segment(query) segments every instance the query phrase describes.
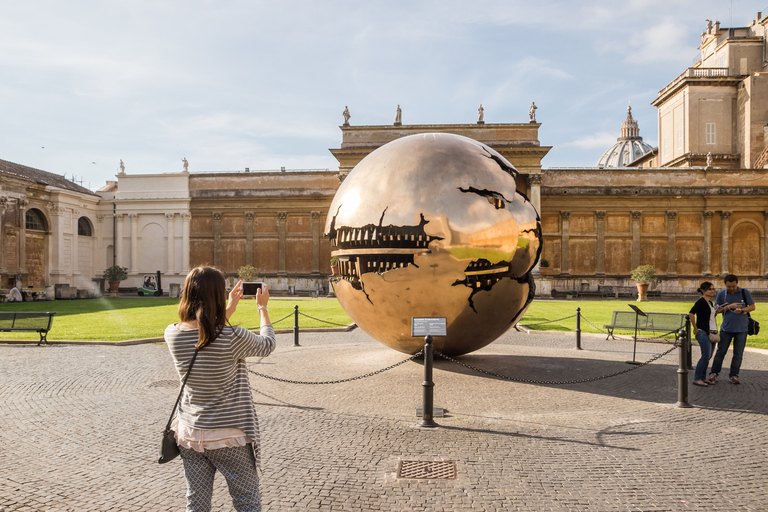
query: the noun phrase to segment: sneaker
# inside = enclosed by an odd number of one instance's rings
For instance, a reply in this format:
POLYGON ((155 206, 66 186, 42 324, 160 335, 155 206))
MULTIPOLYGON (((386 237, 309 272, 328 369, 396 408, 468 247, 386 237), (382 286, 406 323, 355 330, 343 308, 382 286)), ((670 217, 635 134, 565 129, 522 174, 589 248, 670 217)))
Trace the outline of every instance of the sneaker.
POLYGON ((731 376, 730 379, 731 383, 736 384, 740 384, 740 380, 738 376, 731 376))
POLYGON ((718 378, 719 374, 715 373, 711 373, 709 376, 709 378, 707 380, 708 383, 712 384, 716 383, 718 378))
POLYGON ((694 385, 706 387, 708 386, 707 382, 703 380, 697 380, 693 381, 693 383, 694 385))

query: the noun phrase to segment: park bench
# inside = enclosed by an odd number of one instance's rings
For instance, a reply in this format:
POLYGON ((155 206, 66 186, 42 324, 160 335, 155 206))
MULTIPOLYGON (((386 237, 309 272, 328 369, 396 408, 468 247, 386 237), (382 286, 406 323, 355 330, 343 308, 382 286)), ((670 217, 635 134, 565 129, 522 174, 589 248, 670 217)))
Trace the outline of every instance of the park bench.
POLYGON ((674 313, 662 313, 646 312, 646 316, 636 315, 635 311, 613 311, 611 324, 603 326, 608 330, 608 335, 606 339, 611 338, 615 339, 614 332, 615 329, 623 329, 634 330, 637 322, 637 331, 643 331, 664 332, 665 334, 676 332, 684 327, 686 315, 674 313))
POLYGON ((53 316, 56 312, 0 312, 0 332, 27 331, 32 331, 37 332, 40 336, 40 340, 38 346, 42 343, 48 344, 47 339, 47 334, 51 327, 53 316))

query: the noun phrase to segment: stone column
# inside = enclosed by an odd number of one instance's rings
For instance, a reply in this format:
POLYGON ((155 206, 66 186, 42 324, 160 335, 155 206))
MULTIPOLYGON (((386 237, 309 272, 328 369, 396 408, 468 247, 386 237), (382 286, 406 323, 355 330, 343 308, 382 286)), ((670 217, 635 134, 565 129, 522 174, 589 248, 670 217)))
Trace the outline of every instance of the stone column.
POLYGON ((190 245, 189 241, 190 231, 190 213, 181 213, 182 227, 182 272, 185 274, 189 272, 190 268, 189 256, 190 252, 190 245))
POLYGON ((24 199, 17 199, 19 218, 19 229, 18 252, 18 273, 22 275, 27 274, 26 263, 26 210, 28 205, 28 201, 24 199))
POLYGON ((529 198, 531 203, 539 214, 541 216, 541 208, 540 189, 542 181, 542 174, 528 174, 527 177, 527 181, 529 188, 529 198))
POLYGON ((96 214, 97 224, 94 228, 94 243, 92 247, 91 257, 93 277, 102 277, 97 274, 104 260, 106 253, 104 246, 103 234, 104 226, 103 222, 104 218, 104 214, 96 214))
POLYGON ((642 217, 642 211, 631 211, 632 219, 632 246, 631 269, 637 268, 640 264, 640 221, 642 217))
POLYGON ((595 211, 596 217, 596 236, 597 234, 596 243, 596 275, 605 276, 605 223, 606 211, 595 211))
POLYGON ((286 275, 286 228, 287 212, 280 212, 277 214, 278 244, 278 275, 286 275))
POLYGON ((713 211, 702 211, 703 221, 703 269, 702 276, 711 276, 711 249, 712 243, 711 226, 711 222, 713 215, 713 211))
MULTIPOLYGON (((5 213, 7 205, 7 197, 0 197, 0 274, 6 273, 6 266, 5 243, 5 213)), ((0 281, 0 287, 5 285, 0 281)))
POLYGON ((116 226, 115 245, 114 249, 115 259, 115 266, 125 266, 122 259, 123 243, 123 214, 116 214, 116 226))
POLYGON ((213 222, 214 244, 214 266, 217 268, 221 268, 221 236, 222 232, 221 219, 222 215, 221 212, 213 212, 213 222))
POLYGON ((79 269, 79 233, 78 229, 79 221, 79 211, 73 209, 71 218, 72 240, 72 250, 71 273, 73 277, 77 274, 80 274, 79 269))
POLYGON ((676 276, 676 244, 677 222, 677 211, 666 211, 667 221, 668 246, 667 251, 667 275, 672 276, 676 276))
POLYGON ((768 215, 768 211, 764 211, 764 223, 763 246, 762 271, 763 276, 768 278, 768 215))
POLYGON ((721 275, 724 275, 728 274, 729 262, 729 218, 732 212, 730 211, 722 211, 721 214, 721 275))
POLYGON ((250 265, 253 266, 253 258, 254 254, 253 251, 254 229, 253 221, 254 217, 254 212, 245 212, 245 225, 246 245, 245 249, 246 259, 246 265, 250 265))
POLYGON ((311 225, 312 247, 312 274, 320 274, 320 211, 311 211, 311 225))
POLYGON ((167 269, 166 273, 169 275, 175 274, 175 213, 166 213, 167 225, 167 234, 168 232, 167 241, 167 269))
POLYGON ((570 211, 560 211, 561 221, 561 266, 560 275, 570 275, 569 246, 569 225, 570 211))
POLYGON ((139 272, 138 265, 138 214, 133 213, 128 215, 131 223, 131 251, 130 272, 139 272))
POLYGON ((58 276, 66 273, 63 264, 64 231, 63 220, 65 212, 64 208, 59 206, 54 203, 50 203, 49 207, 51 215, 51 248, 50 252, 51 260, 51 274, 58 276))

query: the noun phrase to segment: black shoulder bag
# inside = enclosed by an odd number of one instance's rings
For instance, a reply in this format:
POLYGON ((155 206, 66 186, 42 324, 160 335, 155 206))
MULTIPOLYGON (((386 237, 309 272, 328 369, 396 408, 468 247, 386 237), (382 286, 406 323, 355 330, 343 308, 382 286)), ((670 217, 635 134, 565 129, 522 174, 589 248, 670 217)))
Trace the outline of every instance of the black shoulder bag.
POLYGON ((188 370, 182 384, 180 391, 166 427, 163 433, 160 450, 160 456, 158 460, 160 464, 166 463, 176 458, 180 453, 175 437, 175 433, 171 428, 172 421, 177 407, 178 407, 185 386, 193 365, 200 349, 196 349, 195 353, 192 359, 188 370))
MULTIPOLYGON (((751 314, 747 313, 748 321, 748 335, 752 336, 759 334, 760 326, 758 322, 751 318, 751 314)), ((742 287, 741 291, 742 295, 742 300, 746 306, 747 304, 745 296, 744 291, 742 287)))

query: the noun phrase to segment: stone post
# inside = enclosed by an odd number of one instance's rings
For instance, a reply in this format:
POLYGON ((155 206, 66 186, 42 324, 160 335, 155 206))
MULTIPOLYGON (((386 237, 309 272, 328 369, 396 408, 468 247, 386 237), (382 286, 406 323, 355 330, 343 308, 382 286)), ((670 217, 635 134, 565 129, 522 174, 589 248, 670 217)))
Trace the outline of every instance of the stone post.
POLYGON ((214 267, 221 269, 221 239, 222 231, 221 220, 222 216, 221 212, 213 212, 213 222, 214 244, 214 267))
POLYGON ((631 211, 632 219, 632 246, 631 269, 637 268, 640 264, 640 223, 642 216, 642 211, 631 211))
POLYGON ((180 214, 182 222, 182 272, 185 274, 189 272, 190 268, 189 256, 190 252, 190 214, 185 212, 180 214))
POLYGON ((131 224, 131 255, 130 268, 129 266, 131 272, 138 272, 138 215, 135 213, 130 213, 129 217, 131 224))
POLYGON ((166 213, 167 225, 167 268, 166 272, 169 276, 175 273, 175 213, 166 213))
POLYGON ((677 211, 666 211, 667 221, 667 234, 668 238, 667 257, 667 275, 672 276, 676 276, 676 244, 677 222, 677 211))
POLYGON ((606 211, 602 210, 595 211, 596 217, 596 236, 597 234, 596 243, 596 275, 605 276, 605 223, 606 211))
POLYGON ((721 214, 721 275, 725 275, 728 274, 729 262, 729 218, 732 212, 728 211, 722 211, 721 214))
POLYGON ((569 246, 569 238, 570 232, 569 225, 570 211, 560 211, 561 221, 561 275, 570 275, 569 246))
POLYGON ((702 276, 711 276, 711 249, 712 245, 711 222, 713 215, 713 211, 702 211, 703 221, 703 269, 702 276))
POLYGON ((286 228, 287 212, 279 212, 277 215, 278 243, 278 275, 286 275, 286 228))
POLYGON ((312 247, 312 274, 320 274, 320 229, 320 211, 311 211, 311 225, 312 247))
POLYGON ((254 230, 254 226, 253 222, 254 218, 254 212, 245 212, 245 231, 246 245, 245 249, 246 261, 246 265, 250 265, 253 266, 254 256, 253 250, 254 230))

